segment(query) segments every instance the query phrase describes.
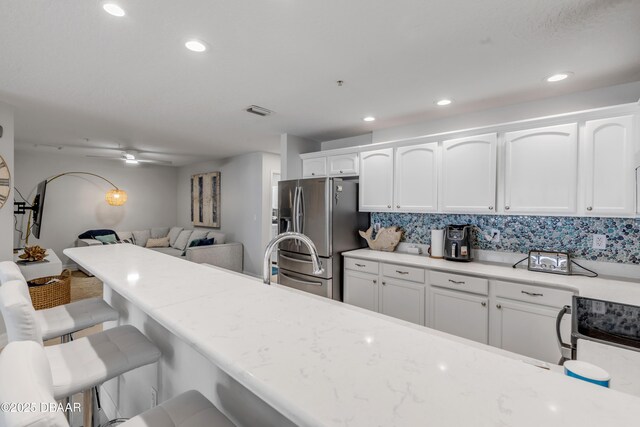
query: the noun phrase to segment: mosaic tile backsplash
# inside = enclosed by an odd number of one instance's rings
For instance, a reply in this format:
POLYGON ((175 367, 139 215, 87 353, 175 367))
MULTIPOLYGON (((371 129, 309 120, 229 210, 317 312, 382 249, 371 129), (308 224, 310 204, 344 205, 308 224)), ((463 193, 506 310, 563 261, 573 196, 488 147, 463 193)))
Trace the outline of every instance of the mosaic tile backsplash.
POLYGON ((531 216, 515 216, 447 214, 371 213, 371 224, 379 223, 384 227, 395 225, 401 227, 405 233, 402 240, 409 243, 430 244, 430 229, 442 229, 449 224, 471 224, 476 226, 488 235, 492 229, 500 230, 500 243, 489 242, 475 229, 473 247, 477 249, 521 253, 525 254, 534 249, 561 251, 567 251, 577 259, 634 264, 640 264, 640 219, 627 218, 531 216), (607 250, 592 249, 592 234, 605 234, 607 238, 607 250))

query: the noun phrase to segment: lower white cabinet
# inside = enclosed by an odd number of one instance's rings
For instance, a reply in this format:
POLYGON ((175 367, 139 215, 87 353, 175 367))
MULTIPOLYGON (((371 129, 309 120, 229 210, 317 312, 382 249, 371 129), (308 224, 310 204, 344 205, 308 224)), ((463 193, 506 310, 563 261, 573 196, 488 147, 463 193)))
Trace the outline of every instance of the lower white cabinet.
POLYGON ((425 301, 426 287, 424 283, 419 283, 414 281, 385 276, 383 271, 402 272, 406 270, 392 264, 383 264, 379 270, 377 264, 370 261, 364 262, 347 258, 345 262, 344 281, 344 302, 353 305, 421 325, 425 325, 425 301), (359 268, 379 271, 379 274, 367 273, 355 270, 359 268))
POLYGON ((488 297, 474 294, 435 287, 431 287, 430 294, 430 327, 448 333, 482 343, 488 344, 488 332, 489 320, 488 297))
POLYGON ((380 313, 421 325, 425 325, 425 310, 424 306, 425 296, 425 286, 407 281, 398 279, 390 279, 383 276, 380 288, 379 309, 380 313))
MULTIPOLYGON (((550 363, 558 363, 561 357, 556 335, 556 317, 561 308, 565 305, 571 305, 573 293, 569 291, 498 281, 493 283, 494 291, 494 297, 491 303, 490 345, 550 363)), ((561 325, 562 336, 570 336, 570 321, 567 317, 561 325)))

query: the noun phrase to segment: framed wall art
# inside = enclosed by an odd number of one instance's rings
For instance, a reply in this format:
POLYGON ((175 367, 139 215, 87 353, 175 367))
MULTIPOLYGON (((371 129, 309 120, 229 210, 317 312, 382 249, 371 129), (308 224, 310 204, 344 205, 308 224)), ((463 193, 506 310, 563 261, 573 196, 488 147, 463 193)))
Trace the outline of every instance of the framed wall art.
POLYGON ((191 220, 194 226, 198 226, 220 228, 221 202, 221 186, 220 182, 221 172, 211 172, 209 173, 191 175, 191 192, 192 196, 191 205, 191 220))

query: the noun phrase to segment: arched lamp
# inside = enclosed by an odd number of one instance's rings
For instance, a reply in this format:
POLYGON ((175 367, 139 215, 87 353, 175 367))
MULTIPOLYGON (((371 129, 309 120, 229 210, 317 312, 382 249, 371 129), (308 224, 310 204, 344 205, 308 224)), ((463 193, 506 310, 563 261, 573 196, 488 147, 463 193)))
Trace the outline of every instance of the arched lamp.
POLYGON ((47 184, 56 179, 66 175, 88 175, 96 177, 101 179, 110 184, 113 188, 109 190, 106 194, 105 199, 109 205, 116 206, 121 206, 127 201, 128 197, 126 191, 118 188, 117 186, 107 179, 99 175, 93 173, 85 172, 66 172, 47 179, 47 184))

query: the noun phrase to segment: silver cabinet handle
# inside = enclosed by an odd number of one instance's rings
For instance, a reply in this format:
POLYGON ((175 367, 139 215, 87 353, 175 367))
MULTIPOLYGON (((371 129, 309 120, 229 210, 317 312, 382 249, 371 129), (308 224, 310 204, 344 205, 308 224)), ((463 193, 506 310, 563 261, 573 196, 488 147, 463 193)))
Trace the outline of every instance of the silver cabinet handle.
POLYGON ((386 206, 390 209, 392 206, 390 205, 386 206))
POLYGON ((341 170, 338 172, 342 174, 344 172, 341 170))
POLYGON ((531 296, 537 297, 540 296, 545 296, 541 293, 537 293, 525 291, 524 290, 520 292, 522 293, 531 296))
POLYGON ((487 302, 483 301, 482 303, 481 301, 481 305, 484 307, 488 306, 487 305, 487 302))
POLYGON ((505 210, 510 210, 510 206, 505 206, 505 210))
POLYGON ((365 265, 363 264, 356 263, 354 264, 358 267, 365 267, 365 265))
POLYGON ((397 273, 405 275, 410 273, 407 271, 396 270, 397 273))
POLYGON ((493 210, 495 208, 493 206, 489 206, 488 208, 489 210, 493 210))
POLYGON ((455 284, 465 284, 465 281, 457 281, 450 279, 448 281, 455 284))
POLYGON ((497 309, 501 309, 502 308, 501 304, 497 304, 496 307, 497 309))
POLYGON ((314 176, 315 176, 315 173, 312 172, 311 175, 314 176))
POLYGON ((386 282, 384 281, 382 281, 382 285, 385 286, 386 284, 386 282))
POLYGON ((593 207, 592 206, 588 206, 587 209, 587 211, 592 211, 593 209, 593 207))
POLYGON ((399 209, 400 207, 400 205, 395 206, 399 209))
POLYGON ((373 281, 374 284, 377 284, 377 280, 375 278, 373 281))

